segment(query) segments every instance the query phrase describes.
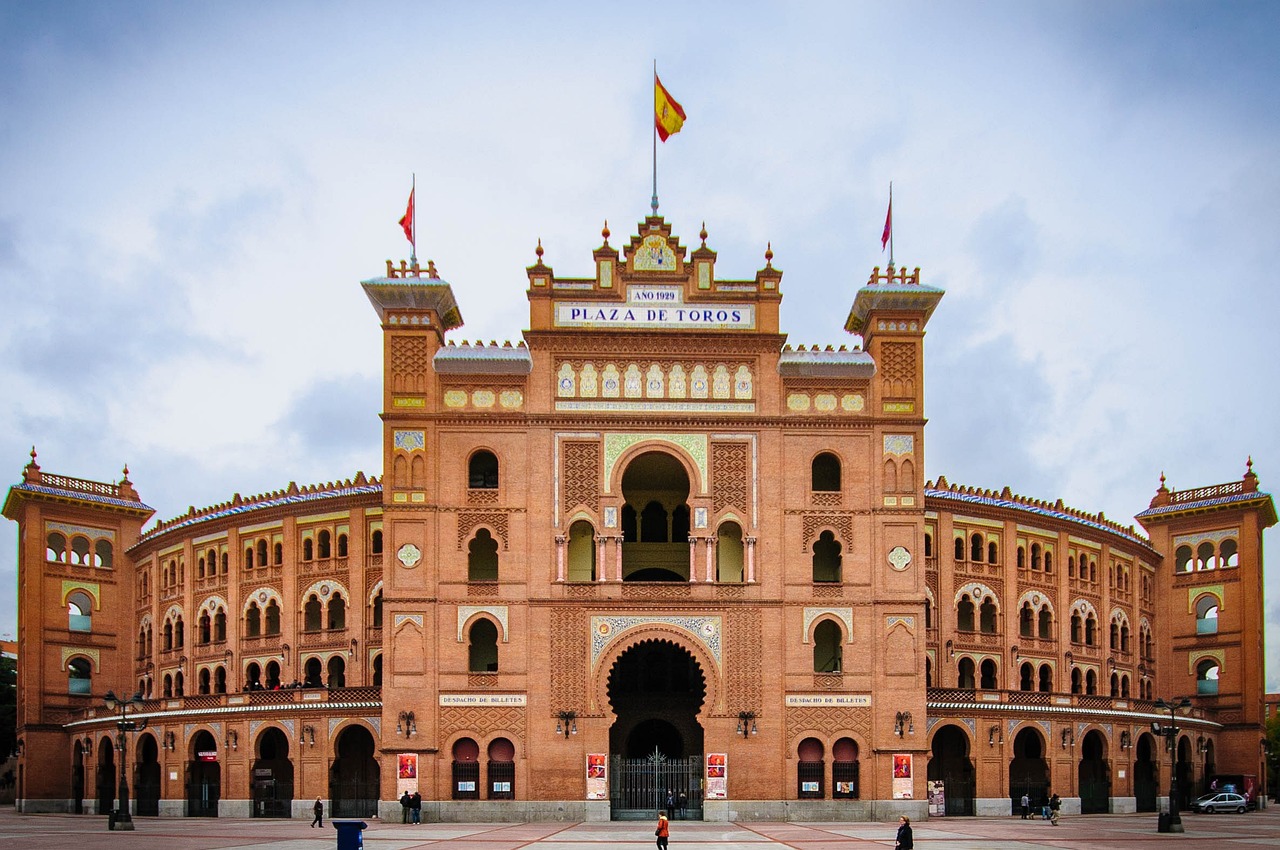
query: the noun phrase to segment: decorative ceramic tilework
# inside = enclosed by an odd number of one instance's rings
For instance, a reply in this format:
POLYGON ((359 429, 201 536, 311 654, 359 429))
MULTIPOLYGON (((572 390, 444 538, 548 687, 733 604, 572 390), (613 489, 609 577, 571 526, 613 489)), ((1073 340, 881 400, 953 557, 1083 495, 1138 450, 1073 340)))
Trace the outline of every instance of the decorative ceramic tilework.
POLYGON ((885 434, 883 439, 884 445, 884 454, 903 455, 914 453, 914 435, 903 435, 885 434))
POLYGON ((957 590, 955 595, 953 604, 958 605, 963 595, 968 594, 975 603, 980 602, 985 596, 989 596, 998 601, 999 597, 991 588, 980 582, 972 582, 964 585, 957 590))
POLYGON ((93 663, 92 668, 92 672, 100 672, 100 653, 99 649, 93 648, 65 647, 60 647, 61 659, 61 669, 65 671, 67 668, 67 663, 70 658, 77 655, 85 656, 91 659, 93 663))
POLYGON ((887 558, 888 562, 892 568, 898 571, 905 570, 910 564, 912 560, 910 552, 904 547, 900 546, 895 546, 889 553, 887 558))
POLYGON ((695 510, 695 528, 704 529, 708 527, 708 513, 706 507, 697 507, 695 510))
POLYGON ((472 403, 475 407, 484 409, 492 407, 495 402, 495 393, 490 390, 484 389, 474 391, 472 395, 472 403))
POLYGON ((863 410, 865 405, 864 397, 860 394, 844 394, 841 399, 841 406, 845 411, 852 412, 859 412, 863 410))
POLYGON ((499 396, 499 403, 505 409, 515 409, 520 408, 523 404, 523 395, 521 391, 517 390, 503 390, 499 396))
POLYGON ((702 493, 706 493, 709 445, 709 440, 706 434, 607 434, 605 438, 605 459, 604 480, 606 492, 613 473, 613 469, 619 458, 625 451, 638 443, 651 440, 668 443, 683 449, 693 460, 700 473, 702 493))
POLYGON ((464 625, 469 618, 479 613, 488 613, 500 622, 502 630, 502 640, 505 644, 508 640, 508 608, 504 605, 459 605, 457 611, 457 641, 460 643, 464 641, 464 625))
POLYGON ((716 616, 674 616, 670 617, 656 616, 593 616, 590 621, 591 635, 591 663, 593 667, 605 648, 629 630, 650 625, 661 625, 675 627, 688 633, 709 649, 718 664, 721 660, 722 617, 716 616))
POLYGON ((830 393, 818 393, 814 399, 814 408, 819 412, 827 413, 834 412, 837 406, 837 400, 835 395, 830 393))
POLYGON ((76 590, 82 590, 89 594, 93 601, 94 606, 94 610, 101 610, 100 585, 96 583, 68 580, 61 581, 61 599, 65 602, 69 594, 76 590))
POLYGON ((465 390, 458 390, 449 390, 444 393, 444 403, 446 407, 455 408, 465 407, 468 396, 465 390))
POLYGON ((282 602, 279 594, 275 589, 268 587, 259 587, 249 594, 242 608, 242 612, 247 611, 250 604, 256 602, 260 609, 265 609, 270 601, 274 599, 278 605, 282 607, 282 602))
POLYGON ((407 623, 413 623, 419 628, 423 627, 423 614, 404 614, 398 613, 394 615, 394 621, 393 628, 396 629, 407 623))
POLYGON ((853 623, 851 607, 835 608, 830 607, 812 608, 805 607, 804 612, 802 638, 802 643, 806 644, 810 643, 809 636, 813 622, 820 617, 829 615, 841 620, 845 627, 845 642, 852 642, 853 623))
POLYGON ((604 508, 604 524, 606 528, 617 528, 617 508, 612 506, 604 508))
POLYGON ((342 583, 332 579, 325 579, 314 583, 303 592, 302 599, 305 600, 309 595, 313 593, 317 594, 322 601, 326 601, 336 592, 341 593, 343 599, 350 603, 351 596, 348 590, 342 583))
POLYGON ((787 396, 787 405, 788 409, 794 412, 804 412, 810 409, 810 399, 808 395, 799 393, 793 393, 787 396))
POLYGON ((425 431, 404 431, 398 430, 394 432, 394 448, 400 450, 408 452, 419 451, 425 451, 425 431))
POLYGON ((890 630, 895 626, 899 624, 905 625, 909 630, 914 631, 915 623, 914 617, 908 616, 894 615, 886 617, 886 631, 890 630))
POLYGON ((59 522, 45 522, 46 532, 58 531, 68 537, 79 534, 94 539, 105 539, 115 542, 115 531, 59 522))
POLYGON ((218 595, 211 595, 205 599, 197 610, 200 612, 207 611, 211 616, 215 614, 220 607, 224 610, 229 610, 230 607, 224 598, 218 595))

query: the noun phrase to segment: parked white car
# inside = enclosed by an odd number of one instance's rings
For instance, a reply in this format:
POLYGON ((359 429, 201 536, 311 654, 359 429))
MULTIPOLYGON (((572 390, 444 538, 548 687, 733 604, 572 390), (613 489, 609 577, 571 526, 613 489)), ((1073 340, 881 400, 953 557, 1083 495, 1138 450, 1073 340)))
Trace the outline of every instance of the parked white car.
POLYGON ((1229 792, 1221 792, 1213 794, 1207 794, 1197 799, 1192 805, 1193 811, 1206 813, 1227 812, 1245 813, 1247 802, 1242 795, 1229 792))

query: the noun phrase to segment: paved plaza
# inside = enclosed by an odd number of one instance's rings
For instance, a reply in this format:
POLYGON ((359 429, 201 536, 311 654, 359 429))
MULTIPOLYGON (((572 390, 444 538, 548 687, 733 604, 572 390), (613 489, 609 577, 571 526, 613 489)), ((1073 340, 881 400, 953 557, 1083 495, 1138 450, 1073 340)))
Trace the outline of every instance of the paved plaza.
MULTIPOLYGON (((1088 848, 1092 850, 1161 850, 1168 848, 1280 847, 1280 805, 1244 815, 1184 815, 1185 835, 1157 834, 1155 815, 1099 815, 1069 817, 1056 828, 1046 822, 1006 818, 938 818, 915 826, 916 847, 922 850, 984 850, 998 846, 1003 850, 1037 850, 1051 848, 1088 848)), ((0 846, 17 850, 46 850, 127 848, 131 850, 203 850, 207 848, 327 850, 336 846, 335 832, 327 821, 323 833, 304 820, 186 819, 137 819, 135 832, 109 832, 103 816, 18 815, 6 808, 0 811, 0 846)), ((561 850, 647 850, 654 846, 651 825, 636 823, 421 824, 404 826, 371 820, 364 834, 366 850, 405 850, 450 847, 460 850, 520 850, 533 847, 561 850)), ((773 847, 800 850, 854 850, 894 847, 895 825, 868 823, 772 823, 724 824, 675 822, 672 827, 671 847, 677 850, 768 850, 773 847)))

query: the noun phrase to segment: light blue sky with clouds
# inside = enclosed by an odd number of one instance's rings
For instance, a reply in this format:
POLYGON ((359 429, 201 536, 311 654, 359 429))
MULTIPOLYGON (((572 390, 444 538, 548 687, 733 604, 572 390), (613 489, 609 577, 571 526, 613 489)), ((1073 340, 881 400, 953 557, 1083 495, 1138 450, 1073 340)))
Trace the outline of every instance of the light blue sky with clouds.
MULTIPOLYGON (((10 2, 0 6, 0 455, 15 483, 34 443, 46 471, 112 481, 126 462, 142 496, 164 518, 243 494, 379 471, 380 331, 358 283, 409 252, 397 225, 413 171, 418 175, 420 251, 452 282, 467 324, 455 339, 516 340, 527 323, 525 271, 539 237, 557 274, 587 276, 605 219, 619 245, 648 211, 651 174, 651 63, 690 115, 684 130, 658 151, 661 210, 688 246, 705 220, 721 277, 752 277, 770 242, 783 277, 782 322, 792 344, 854 344, 841 325, 855 292, 878 263, 888 182, 894 181, 896 258, 947 291, 927 337, 927 476, 1056 500, 1124 522, 1146 507, 1163 470, 1176 488, 1238 480, 1251 454, 1264 490, 1280 481, 1276 378, 1280 251, 1280 6, 1273 3, 705 3, 701 4, 10 2)), ((1280 691, 1280 568, 1267 579, 1269 690, 1280 691)), ((0 526, 0 586, 15 587, 16 528, 0 526)), ((12 592, 0 598, 0 633, 17 627, 12 592)))

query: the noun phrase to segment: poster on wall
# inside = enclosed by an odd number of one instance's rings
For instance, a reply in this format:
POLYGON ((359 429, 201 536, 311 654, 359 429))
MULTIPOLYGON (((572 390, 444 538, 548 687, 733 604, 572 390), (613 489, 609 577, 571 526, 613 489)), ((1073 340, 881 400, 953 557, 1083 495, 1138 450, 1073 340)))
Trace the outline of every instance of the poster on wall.
POLYGON ((712 753, 707 755, 704 799, 725 799, 727 795, 727 754, 712 753))
POLYGON ((402 753, 397 756, 397 781, 396 792, 397 798, 405 793, 412 794, 418 792, 418 755, 414 753, 402 753))
POLYGON ((603 800, 608 798, 607 765, 606 754, 588 754, 586 765, 586 800, 603 800))
POLYGON ((929 813, 931 817, 936 817, 945 816, 945 802, 944 783, 940 780, 931 780, 927 782, 928 795, 929 813))
POLYGON ((913 799, 913 767, 911 754, 895 754, 892 756, 893 764, 892 795, 893 799, 913 799))

